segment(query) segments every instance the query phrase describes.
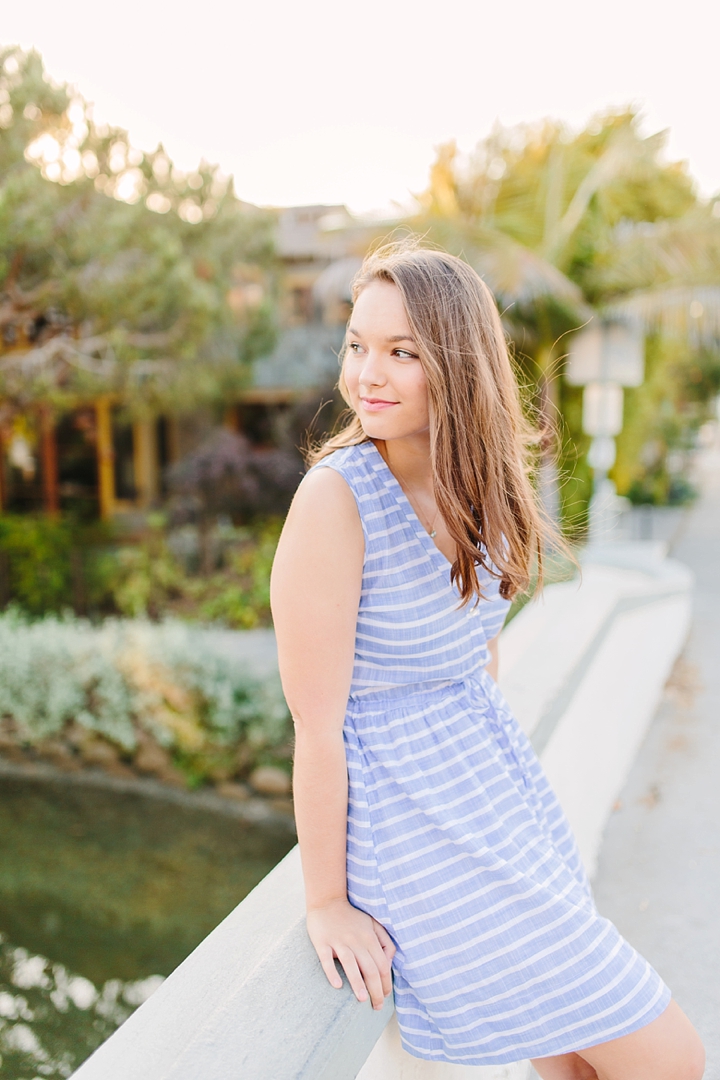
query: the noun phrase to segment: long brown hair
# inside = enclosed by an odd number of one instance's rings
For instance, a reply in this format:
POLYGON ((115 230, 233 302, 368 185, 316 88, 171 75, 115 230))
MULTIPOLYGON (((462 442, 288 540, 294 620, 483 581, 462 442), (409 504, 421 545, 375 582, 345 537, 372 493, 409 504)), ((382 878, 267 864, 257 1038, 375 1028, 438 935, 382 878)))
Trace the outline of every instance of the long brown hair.
MULTIPOLYGON (((353 281, 353 302, 371 281, 390 282, 399 289, 427 379, 430 419, 431 465, 436 502, 458 551, 451 571, 464 603, 482 595, 476 569, 479 564, 501 579, 500 594, 509 599, 528 588, 533 570, 542 582, 543 550, 549 540, 561 542, 540 511, 531 479, 533 450, 540 438, 524 415, 519 390, 494 297, 475 271, 461 259, 441 251, 422 247, 414 239, 384 245, 368 255, 353 281)), ((347 424, 308 456, 311 464, 338 449, 369 441, 355 413, 347 424)), ((350 404, 342 373, 338 384, 344 398, 350 404)))

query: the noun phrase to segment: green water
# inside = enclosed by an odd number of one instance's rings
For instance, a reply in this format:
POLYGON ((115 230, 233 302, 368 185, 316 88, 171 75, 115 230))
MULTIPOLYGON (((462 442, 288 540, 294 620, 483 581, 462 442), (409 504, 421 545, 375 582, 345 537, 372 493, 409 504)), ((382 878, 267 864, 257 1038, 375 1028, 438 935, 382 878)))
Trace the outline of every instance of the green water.
POLYGON ((4 1080, 55 1080, 67 1076, 97 1047, 288 851, 294 841, 288 829, 252 825, 203 810, 127 794, 4 778, 0 783, 0 1076, 4 1080))

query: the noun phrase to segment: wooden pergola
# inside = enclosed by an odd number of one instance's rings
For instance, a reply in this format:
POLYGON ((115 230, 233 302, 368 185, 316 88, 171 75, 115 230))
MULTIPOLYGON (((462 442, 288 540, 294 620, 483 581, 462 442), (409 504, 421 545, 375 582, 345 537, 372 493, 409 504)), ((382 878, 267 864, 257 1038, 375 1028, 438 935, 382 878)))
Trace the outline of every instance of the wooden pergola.
MULTIPOLYGON (((7 475, 8 434, 14 418, 25 417, 34 433, 33 443, 40 476, 39 502, 46 514, 56 516, 60 511, 62 495, 60 476, 62 462, 58 446, 57 429, 64 416, 83 410, 92 414, 96 477, 94 494, 100 518, 107 520, 120 510, 151 507, 160 494, 161 463, 159 458, 156 415, 132 421, 132 465, 134 497, 120 496, 117 490, 113 410, 124 403, 122 395, 111 392, 69 395, 61 411, 52 404, 53 391, 66 386, 68 376, 80 367, 93 376, 96 383, 113 384, 113 362, 97 358, 79 348, 80 344, 70 335, 58 335, 35 347, 22 333, 11 347, 1 350, 0 363, 5 380, 5 400, 0 396, 0 512, 7 510, 9 499, 7 475), (44 395, 32 384, 39 379, 47 390, 44 395)), ((169 420, 168 425, 172 433, 173 422, 169 420)))
MULTIPOLYGON (((100 519, 108 520, 118 512, 132 508, 143 509, 150 508, 160 495, 161 464, 158 451, 157 418, 132 421, 133 467, 135 497, 131 499, 118 496, 115 471, 116 455, 113 431, 113 410, 119 403, 115 396, 107 394, 97 397, 83 407, 92 409, 95 421, 95 452, 97 476, 96 494, 100 519)), ((61 504, 61 488, 59 480, 60 459, 57 440, 57 426, 55 414, 50 405, 42 403, 27 409, 33 416, 37 433, 37 456, 39 468, 42 510, 50 516, 58 516, 61 504)), ((7 441, 0 429, 0 513, 8 508, 8 486, 6 480, 7 441)), ((172 433, 174 422, 170 419, 168 425, 172 433)))

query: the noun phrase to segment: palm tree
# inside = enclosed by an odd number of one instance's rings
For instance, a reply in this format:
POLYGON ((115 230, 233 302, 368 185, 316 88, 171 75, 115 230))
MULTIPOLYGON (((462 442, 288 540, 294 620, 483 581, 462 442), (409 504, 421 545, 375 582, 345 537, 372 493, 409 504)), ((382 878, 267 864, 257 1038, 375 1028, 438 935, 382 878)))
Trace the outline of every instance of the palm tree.
MULTIPOLYGON (((538 412, 548 427, 557 409, 563 409, 571 431, 579 425, 569 416, 572 393, 558 378, 569 343, 567 335, 593 319, 617 318, 639 325, 645 333, 680 336, 691 345, 717 347, 720 336, 720 221, 711 207, 701 204, 683 167, 660 160, 665 135, 641 136, 636 115, 629 111, 598 118, 579 134, 571 135, 560 125, 547 122, 535 128, 496 130, 463 162, 453 143, 440 148, 413 227, 468 260, 493 288, 518 355, 535 385, 538 412)), ((547 511, 555 515, 558 498, 549 454, 542 466, 547 511)))

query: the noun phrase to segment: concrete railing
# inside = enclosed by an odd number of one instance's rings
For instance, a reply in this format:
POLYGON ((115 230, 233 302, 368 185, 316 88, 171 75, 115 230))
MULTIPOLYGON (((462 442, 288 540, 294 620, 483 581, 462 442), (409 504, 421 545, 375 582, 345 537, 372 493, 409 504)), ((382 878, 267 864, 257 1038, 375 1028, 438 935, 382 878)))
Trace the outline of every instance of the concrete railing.
POLYGON ((572 825, 588 872, 593 876, 605 822, 622 787, 651 720, 672 667, 685 642, 690 626, 692 575, 683 565, 665 557, 665 545, 657 541, 610 545, 585 552, 582 585, 572 582, 548 587, 542 602, 520 613, 501 637, 501 687, 532 743, 572 825))
MULTIPOLYGON (((296 848, 196 949, 133 1016, 74 1074, 78 1080, 360 1080, 520 1080, 528 1075, 528 1064, 474 1068, 418 1061, 402 1051, 390 1001, 380 1014, 356 1002, 346 984, 340 992, 328 985, 305 933, 303 891, 298 854, 296 848)), ((670 669, 684 642, 689 625, 691 577, 684 567, 664 557, 663 545, 635 543, 586 552, 582 581, 549 586, 542 601, 524 608, 501 637, 501 687, 536 748, 574 828, 588 869, 594 870, 603 828, 656 708, 670 669)))

